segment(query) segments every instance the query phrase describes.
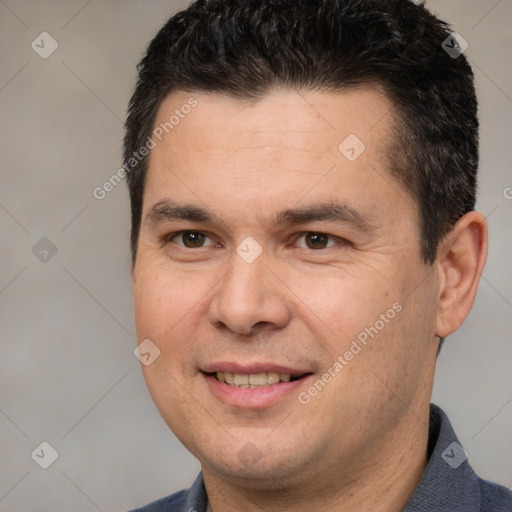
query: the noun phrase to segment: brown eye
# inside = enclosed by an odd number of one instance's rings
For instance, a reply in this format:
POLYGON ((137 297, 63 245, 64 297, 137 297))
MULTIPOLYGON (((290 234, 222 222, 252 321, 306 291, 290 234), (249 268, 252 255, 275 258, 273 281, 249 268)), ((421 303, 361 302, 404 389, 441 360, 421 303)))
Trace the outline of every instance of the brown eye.
POLYGON ((205 241, 206 237, 203 233, 198 232, 194 232, 188 231, 190 232, 183 232, 178 236, 181 240, 184 246, 188 248, 195 248, 202 247, 205 241))
POLYGON ((313 249, 322 249, 326 248, 329 242, 329 237, 326 235, 318 233, 309 233, 305 235, 304 234, 305 242, 308 248, 313 249))

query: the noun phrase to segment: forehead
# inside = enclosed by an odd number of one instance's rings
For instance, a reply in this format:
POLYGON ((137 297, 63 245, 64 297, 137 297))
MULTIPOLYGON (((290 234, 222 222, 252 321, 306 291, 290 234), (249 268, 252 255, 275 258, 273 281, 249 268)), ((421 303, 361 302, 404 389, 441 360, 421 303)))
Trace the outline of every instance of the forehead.
POLYGON ((399 187, 387 169, 385 154, 388 146, 393 107, 383 94, 373 89, 359 89, 348 92, 326 93, 300 93, 282 89, 256 101, 243 101, 217 94, 175 92, 163 102, 158 112, 153 133, 154 147, 150 153, 144 203, 144 211, 165 198, 185 200, 207 204, 215 200, 219 209, 233 203, 243 201, 247 208, 267 209, 278 201, 280 207, 291 206, 306 196, 313 201, 324 199, 361 200, 366 209, 393 199, 388 186, 395 190, 399 187))
POLYGON ((163 102, 158 111, 155 126, 164 128, 163 138, 172 138, 176 144, 186 142, 199 142, 205 146, 214 146, 220 149, 240 148, 257 145, 271 147, 282 143, 295 151, 311 151, 315 149, 319 152, 338 148, 336 142, 349 134, 357 134, 375 147, 374 142, 389 132, 388 127, 393 109, 385 95, 376 89, 362 88, 346 92, 328 93, 301 93, 284 89, 275 91, 262 99, 254 100, 241 100, 214 93, 200 93, 190 94, 179 92, 172 94, 163 102), (196 104, 192 109, 187 106, 192 100, 196 104), (195 132, 195 137, 190 137, 191 132, 195 132))

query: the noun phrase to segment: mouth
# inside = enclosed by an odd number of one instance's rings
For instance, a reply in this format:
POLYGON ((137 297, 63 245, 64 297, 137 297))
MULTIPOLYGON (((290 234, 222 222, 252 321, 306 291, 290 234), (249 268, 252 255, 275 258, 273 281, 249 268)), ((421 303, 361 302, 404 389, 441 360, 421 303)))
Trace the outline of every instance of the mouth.
POLYGON ((207 374, 213 377, 218 381, 233 387, 250 389, 270 387, 280 383, 294 382, 303 378, 310 374, 299 374, 283 373, 272 371, 248 374, 225 372, 218 371, 209 373, 207 374))
POLYGON ((235 407, 237 411, 246 410, 267 409, 279 403, 286 398, 293 397, 301 387, 307 385, 307 380, 314 378, 312 373, 296 367, 283 366, 264 362, 244 364, 226 361, 213 363, 200 370, 209 391, 221 402, 231 407, 235 407))

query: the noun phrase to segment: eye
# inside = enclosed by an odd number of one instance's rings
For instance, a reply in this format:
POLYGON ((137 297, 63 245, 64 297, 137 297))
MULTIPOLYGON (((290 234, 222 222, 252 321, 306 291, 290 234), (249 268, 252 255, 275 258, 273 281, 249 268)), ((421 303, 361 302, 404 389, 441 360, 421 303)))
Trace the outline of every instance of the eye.
MULTIPOLYGON (((204 246, 206 240, 209 240, 209 237, 205 234, 201 232, 193 231, 184 231, 176 233, 169 236, 167 240, 172 242, 181 247, 190 248, 188 249, 200 248, 204 246)), ((213 244, 207 244, 210 245, 215 245, 213 244)))
POLYGON ((299 247, 316 250, 325 249, 336 244, 332 236, 321 233, 311 232, 301 234, 296 242, 299 247), (299 243, 300 239, 304 241, 303 243, 299 243))

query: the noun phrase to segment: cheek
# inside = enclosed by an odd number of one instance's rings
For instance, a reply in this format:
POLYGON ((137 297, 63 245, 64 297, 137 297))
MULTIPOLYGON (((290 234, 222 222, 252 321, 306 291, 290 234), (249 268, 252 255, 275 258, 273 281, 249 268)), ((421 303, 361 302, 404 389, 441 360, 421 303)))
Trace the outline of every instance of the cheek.
POLYGON ((389 282, 374 272, 349 272, 336 269, 329 274, 319 274, 313 275, 306 273, 295 273, 288 276, 288 284, 296 299, 294 305, 302 318, 310 324, 317 335, 328 338, 333 349, 341 350, 367 328, 372 326, 380 320, 380 316, 390 310, 389 317, 394 316, 396 312, 393 308, 393 304, 399 300, 400 292, 399 288, 393 288, 393 282, 389 282))
POLYGON ((196 318, 198 318, 198 295, 200 291, 195 287, 192 279, 177 272, 171 272, 162 265, 145 265, 141 258, 140 266, 133 284, 136 329, 138 343, 148 339, 158 347, 159 356, 148 366, 142 365, 143 376, 153 400, 167 423, 175 427, 176 417, 172 413, 178 406, 182 407, 190 398, 186 392, 187 381, 193 374, 195 368, 193 364, 195 347, 190 344, 191 333, 196 332, 196 318))
POLYGON ((178 301, 173 297, 175 288, 171 283, 164 279, 156 272, 152 273, 148 272, 141 272, 137 277, 137 281, 133 288, 135 315, 138 337, 144 336, 150 338, 169 328, 172 325, 170 316, 167 312, 176 311, 176 307, 180 307, 178 301))
POLYGON ((141 261, 140 269, 134 281, 133 290, 136 322, 138 333, 146 336, 150 334, 161 337, 180 321, 185 321, 187 316, 192 313, 199 296, 205 292, 201 288, 200 280, 196 277, 174 271, 166 267, 166 264, 156 265, 146 265, 141 261))
POLYGON ((183 345, 180 341, 179 327, 181 327, 179 320, 181 318, 183 324, 189 309, 184 293, 180 293, 180 284, 155 271, 141 273, 134 288, 134 297, 135 319, 138 343, 148 339, 159 348, 159 357, 149 366, 142 366, 143 373, 154 400, 156 399, 155 392, 159 395, 167 392, 161 387, 168 385, 169 376, 165 374, 166 370, 176 376, 181 360, 180 349, 183 345))
MULTIPOLYGON (((207 312, 208 302, 215 280, 210 280, 205 272, 186 272, 172 268, 167 262, 155 264, 146 264, 141 260, 140 272, 135 277, 133 289, 137 338, 138 342, 149 338, 160 350, 160 355, 153 366, 162 368, 164 373, 151 373, 151 367, 143 368, 153 380, 166 379, 165 370, 169 371, 181 381, 193 375, 196 370, 194 365, 199 348, 192 341, 198 332, 207 312)), ((170 385, 175 386, 171 378, 170 385)))
MULTIPOLYGON (((396 401, 395 393, 409 402, 416 391, 417 382, 428 355, 428 344, 424 335, 417 330, 424 330, 429 320, 421 315, 421 305, 425 298, 410 293, 410 280, 396 269, 389 269, 389 272, 375 272, 371 271, 346 273, 333 276, 290 276, 294 291, 301 300, 297 300, 297 308, 301 308, 301 319, 313 334, 317 345, 322 345, 324 371, 336 375, 329 388, 333 395, 333 403, 342 403, 356 414, 361 403, 387 403, 396 401)), ((399 400, 395 406, 400 407, 399 400)))

